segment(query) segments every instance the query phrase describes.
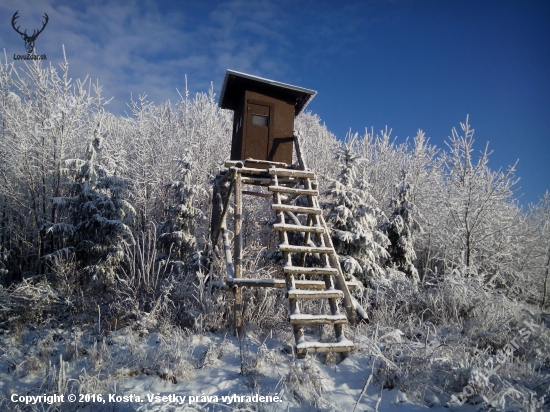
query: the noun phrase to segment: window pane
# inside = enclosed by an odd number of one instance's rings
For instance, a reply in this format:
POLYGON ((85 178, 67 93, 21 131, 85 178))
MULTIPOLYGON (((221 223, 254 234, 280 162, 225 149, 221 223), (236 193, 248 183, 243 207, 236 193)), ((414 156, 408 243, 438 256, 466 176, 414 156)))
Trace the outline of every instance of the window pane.
POLYGON ((268 126, 268 116, 253 114, 252 115, 252 120, 251 120, 253 125, 262 126, 268 126))

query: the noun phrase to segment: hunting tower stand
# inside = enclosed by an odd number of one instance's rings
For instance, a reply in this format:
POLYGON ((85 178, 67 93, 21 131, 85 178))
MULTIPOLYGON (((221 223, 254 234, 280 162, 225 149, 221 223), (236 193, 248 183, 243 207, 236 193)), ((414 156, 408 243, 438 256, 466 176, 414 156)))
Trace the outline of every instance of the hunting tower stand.
POLYGON ((355 323, 356 311, 365 318, 364 312, 350 294, 350 290, 357 287, 357 283, 345 281, 318 199, 319 193, 315 173, 307 168, 300 150, 299 137, 293 131, 295 118, 315 95, 315 91, 270 80, 227 69, 218 106, 234 111, 233 134, 230 160, 225 163, 226 168, 217 175, 214 182, 211 221, 211 239, 214 250, 221 236, 226 264, 225 285, 234 292, 234 324, 236 333, 242 332, 242 287, 286 288, 290 309, 289 321, 293 328, 297 356, 303 357, 310 353, 338 352, 345 355, 354 349, 354 344, 344 336, 344 324, 355 323), (271 209, 276 213, 277 221, 273 226, 279 237, 279 250, 282 254, 284 279, 247 279, 242 277, 242 238, 243 214, 242 195, 249 195, 272 199, 271 209), (302 326, 314 324, 329 324, 334 326, 336 342, 323 342, 306 340, 302 326), (306 299, 328 300, 329 314, 302 314, 300 301, 306 299), (234 192, 234 234, 232 251, 226 220, 229 201, 234 192), (288 232, 298 232, 302 234, 302 244, 290 244, 288 232), (321 263, 318 267, 306 266, 307 254, 314 254, 321 263), (243 185, 252 185, 260 188, 254 191, 243 190, 243 185), (293 146, 296 150, 297 163, 292 164, 293 146), (340 313, 338 301, 342 300, 345 314, 340 313), (294 203, 300 197, 305 198, 305 202, 294 203), (297 217, 304 214, 302 221, 297 217))

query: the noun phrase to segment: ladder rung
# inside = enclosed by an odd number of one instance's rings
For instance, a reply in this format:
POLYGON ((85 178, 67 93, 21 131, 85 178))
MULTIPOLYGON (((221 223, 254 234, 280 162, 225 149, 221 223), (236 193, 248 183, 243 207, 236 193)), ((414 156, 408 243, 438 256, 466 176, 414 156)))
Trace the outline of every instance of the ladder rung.
POLYGON ((334 343, 316 342, 303 342, 296 345, 296 350, 298 354, 311 353, 343 352, 347 352, 352 351, 355 347, 352 341, 344 339, 339 342, 334 343))
MULTIPOLYGON (((259 279, 237 278, 228 278, 225 283, 230 287, 234 286, 245 287, 257 287, 280 288, 286 288, 286 281, 283 279, 259 279)), ((324 281, 306 280, 295 280, 294 284, 297 289, 309 289, 326 290, 326 284, 324 281)), ((353 290, 357 289, 359 285, 355 282, 347 281, 346 284, 349 290, 353 290)))
POLYGON ((233 286, 246 287, 265 287, 286 288, 286 281, 282 279, 271 279, 267 278, 261 279, 236 278, 235 278, 226 278, 226 284, 231 287, 233 286))
POLYGON ((266 193, 262 193, 254 191, 242 190, 242 194, 245 195, 249 195, 264 198, 271 198, 274 197, 270 194, 266 193))
POLYGON ((282 186, 275 186, 273 185, 268 187, 268 190, 272 192, 286 193, 290 194, 305 195, 318 196, 319 194, 318 190, 308 189, 293 188, 282 186))
POLYGON ((239 168, 237 169, 241 174, 246 175, 253 175, 268 176, 268 169, 251 168, 247 167, 242 167, 244 168, 239 168))
POLYGON ((286 224, 282 224, 278 223, 273 225, 274 230, 281 231, 307 232, 314 233, 324 233, 324 228, 321 226, 306 226, 286 224))
POLYGON ((284 266, 284 273, 286 274, 299 275, 297 274, 316 275, 334 275, 334 276, 338 275, 338 269, 329 267, 319 268, 321 267, 312 267, 290 266, 284 266))
POLYGON ((270 168, 269 173, 270 175, 274 175, 286 177, 305 178, 315 179, 315 174, 314 172, 299 170, 294 170, 274 168, 270 168))
MULTIPOLYGON (((243 184, 247 184, 265 186, 270 186, 272 183, 272 179, 267 177, 264 178, 260 177, 255 177, 257 178, 243 176, 242 178, 242 182, 243 184)), ((279 179, 279 183, 284 184, 292 184, 296 183, 296 181, 292 179, 279 179)))
POLYGON ((272 210, 278 211, 298 213, 304 213, 311 214, 320 215, 322 214, 322 210, 317 208, 305 207, 293 205, 277 204, 272 204, 272 210))
POLYGON ((300 314, 294 314, 289 317, 290 324, 304 325, 309 324, 344 324, 348 323, 346 316, 342 314, 336 315, 322 315, 300 314))
POLYGON ((339 298, 343 298, 343 292, 339 290, 334 289, 328 290, 304 290, 292 289, 287 292, 288 298, 291 299, 320 299, 339 298))
POLYGON ((246 167, 246 163, 250 164, 259 165, 257 164, 266 165, 270 165, 277 166, 285 168, 293 166, 283 162, 276 162, 264 160, 251 159, 250 157, 250 159, 240 160, 229 160, 225 162, 225 166, 228 167, 234 166, 238 163, 244 163, 246 167))
POLYGON ((323 247, 319 246, 313 247, 308 246, 288 245, 283 245, 279 245, 279 249, 281 252, 300 253, 329 253, 333 252, 333 249, 329 247, 323 247))

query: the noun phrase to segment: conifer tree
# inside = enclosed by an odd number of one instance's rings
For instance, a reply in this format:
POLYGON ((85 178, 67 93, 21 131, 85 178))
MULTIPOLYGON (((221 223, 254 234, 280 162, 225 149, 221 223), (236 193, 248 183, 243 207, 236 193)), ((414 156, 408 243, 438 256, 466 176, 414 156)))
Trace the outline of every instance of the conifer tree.
POLYGON ((126 199, 132 186, 131 181, 111 175, 99 162, 99 157, 102 147, 103 139, 100 133, 101 123, 96 129, 87 149, 86 160, 78 159, 67 160, 64 174, 68 176, 71 197, 56 197, 52 201, 68 211, 68 219, 51 225, 46 232, 56 235, 64 241, 57 244, 56 251, 44 258, 50 259, 63 253, 74 253, 81 269, 86 278, 84 282, 92 281, 97 285, 111 283, 115 277, 115 272, 124 258, 124 246, 135 242, 130 226, 135 216, 135 210, 126 199))
POLYGON ((192 183, 191 164, 185 159, 177 159, 176 161, 179 167, 178 174, 180 179, 166 184, 165 187, 171 198, 171 203, 165 209, 167 219, 161 226, 160 230, 161 234, 159 238, 159 242, 165 257, 170 256, 172 260, 178 261, 184 263, 195 252, 197 244, 197 240, 195 236, 197 225, 197 220, 202 214, 201 210, 197 208, 193 205, 195 195, 198 189, 192 183))
POLYGON ((346 275, 358 277, 363 283, 368 284, 375 278, 381 278, 385 276, 385 271, 379 264, 383 259, 387 259, 389 255, 385 248, 389 243, 388 238, 377 229, 379 220, 383 215, 379 209, 370 205, 376 203, 368 191, 368 182, 357 182, 357 165, 362 159, 357 156, 355 146, 357 139, 357 133, 338 148, 335 158, 340 168, 340 173, 330 188, 329 192, 333 199, 331 203, 325 204, 330 210, 327 216, 327 220, 332 227, 332 238, 336 251, 340 256, 340 261, 346 275))
POLYGON ((420 279, 419 278, 418 272, 413 263, 416 258, 414 247, 414 233, 421 230, 420 226, 415 216, 418 215, 418 209, 410 199, 411 186, 407 181, 407 175, 405 171, 402 171, 402 178, 397 199, 392 199, 391 205, 394 209, 393 213, 388 222, 383 225, 382 229, 386 234, 390 242, 388 249, 390 256, 390 260, 398 270, 404 272, 413 282, 418 283, 420 279))

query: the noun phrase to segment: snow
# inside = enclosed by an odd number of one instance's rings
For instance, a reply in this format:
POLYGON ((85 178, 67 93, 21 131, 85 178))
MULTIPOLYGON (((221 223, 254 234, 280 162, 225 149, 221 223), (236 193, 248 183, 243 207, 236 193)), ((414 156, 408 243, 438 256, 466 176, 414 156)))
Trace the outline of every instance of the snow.
MULTIPOLYGON (((227 334, 189 335, 178 330, 163 333, 140 331, 124 328, 101 338, 78 330, 24 331, 18 336, 5 332, 1 335, 2 359, 0 366, 0 409, 5 410, 23 410, 20 403, 11 402, 11 397, 51 394, 60 388, 65 395, 61 410, 79 410, 136 411, 221 411, 225 410, 308 411, 392 411, 398 406, 402 412, 423 410, 428 408, 410 402, 404 394, 396 390, 383 390, 372 380, 364 387, 372 371, 373 358, 365 351, 357 350, 340 363, 330 362, 324 364, 314 358, 297 359, 277 337, 270 337, 263 342, 248 337, 241 340, 227 334), (105 402, 71 403, 66 400, 69 393, 78 394, 101 395, 105 402), (279 398, 279 402, 259 402, 259 396, 279 398), (9 367, 10 360, 19 365, 17 374, 9 367), (13 346, 15 340, 19 340, 19 345, 13 346)), ((27 406, 24 410, 47 410, 48 404, 39 403, 27 406)), ((434 406, 433 411, 444 410, 434 406)))

